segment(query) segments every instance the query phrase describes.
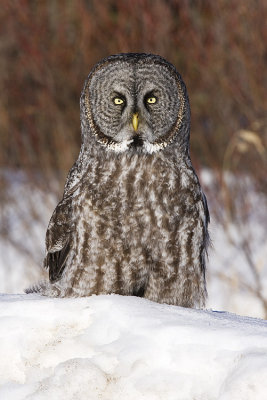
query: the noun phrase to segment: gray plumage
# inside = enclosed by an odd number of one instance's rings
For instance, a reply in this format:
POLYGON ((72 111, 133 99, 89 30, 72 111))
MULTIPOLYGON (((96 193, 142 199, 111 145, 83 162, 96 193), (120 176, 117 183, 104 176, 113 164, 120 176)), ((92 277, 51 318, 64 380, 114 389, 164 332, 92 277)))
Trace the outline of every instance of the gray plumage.
POLYGON ((153 301, 189 307, 204 307, 206 295, 205 274, 205 260, 208 241, 208 229, 209 215, 206 200, 191 162, 189 153, 190 109, 185 85, 174 67, 160 56, 130 53, 111 56, 98 63, 93 69, 86 80, 80 99, 82 141, 81 150, 78 159, 68 174, 63 197, 53 213, 47 230, 45 267, 49 269, 49 282, 41 283, 27 292, 36 291, 49 296, 84 296, 113 293, 142 296, 153 301))

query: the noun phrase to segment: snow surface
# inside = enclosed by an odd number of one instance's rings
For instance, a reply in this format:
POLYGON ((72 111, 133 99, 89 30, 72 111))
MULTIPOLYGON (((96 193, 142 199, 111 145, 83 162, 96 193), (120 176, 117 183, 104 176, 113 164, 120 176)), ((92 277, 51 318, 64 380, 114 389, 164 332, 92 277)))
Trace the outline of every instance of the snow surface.
POLYGON ((45 399, 106 400, 216 400, 267 400, 267 321, 221 312, 196 310, 158 304, 141 298, 113 295, 71 299, 54 299, 42 297, 38 295, 0 295, 0 400, 41 400, 45 399))

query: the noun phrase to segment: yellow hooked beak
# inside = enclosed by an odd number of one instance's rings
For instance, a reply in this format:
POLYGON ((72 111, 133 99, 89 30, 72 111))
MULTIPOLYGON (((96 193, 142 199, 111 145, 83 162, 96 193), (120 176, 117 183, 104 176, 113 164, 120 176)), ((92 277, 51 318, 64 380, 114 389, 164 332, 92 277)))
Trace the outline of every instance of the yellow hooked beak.
POLYGON ((134 129, 135 133, 137 131, 138 127, 138 121, 139 117, 138 113, 134 113, 132 119, 132 125, 134 129))

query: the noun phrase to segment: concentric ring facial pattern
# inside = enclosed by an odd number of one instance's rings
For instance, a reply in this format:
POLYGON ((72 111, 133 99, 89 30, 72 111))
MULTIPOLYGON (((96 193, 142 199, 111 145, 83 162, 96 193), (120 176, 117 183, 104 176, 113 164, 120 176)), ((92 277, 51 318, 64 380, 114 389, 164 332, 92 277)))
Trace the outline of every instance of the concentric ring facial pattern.
POLYGON ((152 63, 150 57, 138 59, 133 58, 117 59, 99 65, 89 78, 85 90, 85 100, 87 116, 92 130, 100 143, 109 146, 114 149, 125 150, 134 142, 135 133, 131 123, 133 114, 138 112, 138 129, 139 143, 144 143, 143 151, 156 151, 167 146, 179 134, 179 130, 184 114, 186 96, 178 73, 163 60, 152 63), (157 100, 151 104, 145 101, 148 96, 154 96, 157 100), (114 98, 119 97, 125 99, 121 104, 115 104, 114 98))

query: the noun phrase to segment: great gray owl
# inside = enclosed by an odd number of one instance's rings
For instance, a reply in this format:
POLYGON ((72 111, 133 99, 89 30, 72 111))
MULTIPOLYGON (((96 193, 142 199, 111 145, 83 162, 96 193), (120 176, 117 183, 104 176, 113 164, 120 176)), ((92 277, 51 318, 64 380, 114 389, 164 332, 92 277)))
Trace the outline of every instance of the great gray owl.
POLYGON ((26 291, 36 291, 47 296, 88 296, 94 294, 115 294, 141 296, 154 301, 188 307, 204 307, 206 294, 205 277, 205 260, 208 241, 208 229, 209 215, 206 200, 191 162, 189 153, 190 111, 186 87, 175 67, 158 55, 130 53, 111 56, 99 62, 93 69, 86 80, 80 99, 82 143, 78 159, 68 174, 63 197, 53 213, 47 230, 46 243, 47 252, 44 264, 49 270, 49 282, 44 282, 26 291))

